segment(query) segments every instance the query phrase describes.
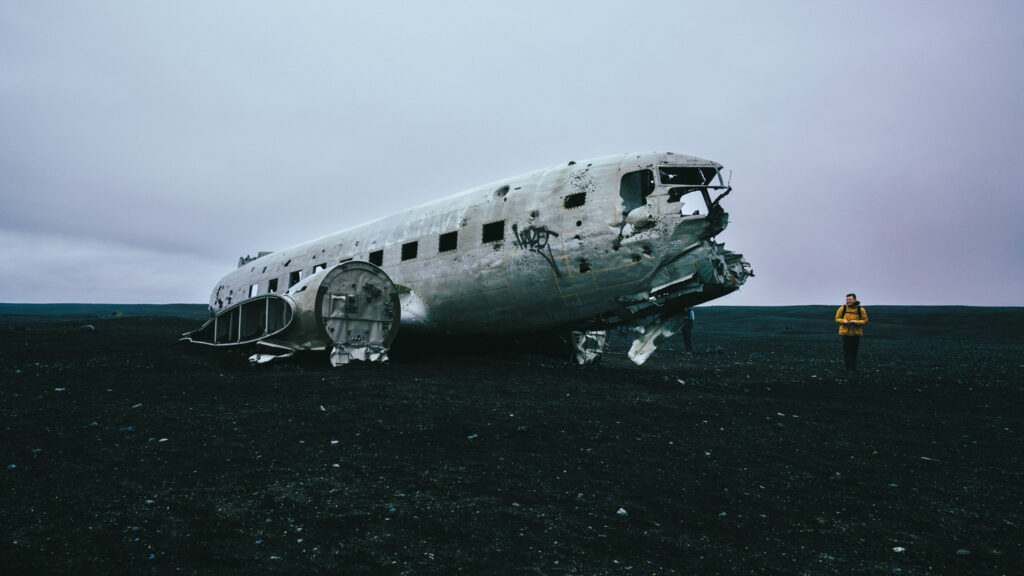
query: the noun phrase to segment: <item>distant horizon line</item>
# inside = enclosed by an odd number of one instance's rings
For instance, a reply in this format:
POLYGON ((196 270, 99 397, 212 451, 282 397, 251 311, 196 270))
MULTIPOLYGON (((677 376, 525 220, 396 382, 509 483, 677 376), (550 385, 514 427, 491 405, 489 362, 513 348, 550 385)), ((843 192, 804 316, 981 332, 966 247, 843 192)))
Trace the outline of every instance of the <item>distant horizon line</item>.
MULTIPOLYGON (((205 303, 185 302, 153 303, 135 302, 137 303, 113 302, 0 302, 0 307, 17 306, 106 306, 110 307, 125 306, 209 306, 205 303)), ((877 303, 869 305, 864 305, 865 308, 882 306, 883 307, 951 307, 974 308, 1024 308, 1023 306, 980 304, 891 304, 877 303)), ((838 303, 812 304, 767 304, 745 305, 709 303, 697 305, 693 307, 752 308, 774 308, 804 306, 843 306, 843 301, 838 303)))

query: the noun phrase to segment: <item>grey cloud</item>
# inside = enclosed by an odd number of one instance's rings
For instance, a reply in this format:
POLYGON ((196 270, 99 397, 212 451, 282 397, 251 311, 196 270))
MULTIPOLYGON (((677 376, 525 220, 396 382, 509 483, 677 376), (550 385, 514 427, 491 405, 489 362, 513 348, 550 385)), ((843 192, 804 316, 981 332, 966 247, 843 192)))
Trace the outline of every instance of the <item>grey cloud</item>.
MULTIPOLYGON (((277 249, 489 181, 570 160, 628 151, 669 150, 716 159, 734 171, 735 191, 728 200, 733 224, 720 238, 749 258, 759 276, 722 303, 771 304, 825 303, 854 286, 884 303, 1015 304, 1024 274, 1005 263, 1024 256, 1013 215, 1022 209, 1014 168, 1022 164, 1024 121, 1016 112, 1024 78, 1014 60, 1024 51, 1022 8, 1016 3, 889 3, 684 6, 674 2, 518 3, 498 8, 470 3, 329 4, 103 2, 86 4, 30 3, 0 13, 0 231, 33 248, 35 267, 25 266, 11 244, 0 246, 0 258, 20 268, 68 267, 67 248, 76 244, 106 247, 83 252, 79 274, 51 294, 57 300, 81 300, 83 285, 93 284, 92 299, 131 298, 106 280, 129 272, 97 254, 126 254, 137 294, 156 301, 204 301, 211 284, 207 264, 221 261, 225 273, 240 254, 277 249), (184 284, 160 276, 172 261, 184 284)), ((33 298, 23 282, 6 282, 0 300, 33 298)))

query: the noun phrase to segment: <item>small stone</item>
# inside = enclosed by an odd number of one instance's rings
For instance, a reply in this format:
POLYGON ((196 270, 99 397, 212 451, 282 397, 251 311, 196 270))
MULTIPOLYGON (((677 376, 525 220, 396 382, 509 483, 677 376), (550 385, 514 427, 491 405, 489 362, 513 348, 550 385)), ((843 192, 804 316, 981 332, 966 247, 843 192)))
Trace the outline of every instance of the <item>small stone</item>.
POLYGON ((967 556, 971 554, 970 550, 964 549, 959 549, 955 552, 957 556, 967 556))
POLYGON ((617 511, 618 516, 624 516, 622 517, 628 516, 628 513, 624 508, 620 507, 617 511))

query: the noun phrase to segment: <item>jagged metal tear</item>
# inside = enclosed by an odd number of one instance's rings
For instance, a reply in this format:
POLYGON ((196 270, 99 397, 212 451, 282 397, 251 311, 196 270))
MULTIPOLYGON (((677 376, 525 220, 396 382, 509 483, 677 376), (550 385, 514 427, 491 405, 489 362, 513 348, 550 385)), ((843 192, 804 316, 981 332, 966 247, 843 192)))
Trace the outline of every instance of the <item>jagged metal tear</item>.
POLYGON ((683 312, 657 320, 640 329, 643 334, 634 340, 628 353, 629 358, 637 365, 642 365, 657 348, 662 341, 678 333, 688 318, 688 312, 683 312))
MULTIPOLYGON (((721 245, 706 241, 701 243, 699 250, 690 250, 690 254, 700 254, 701 258, 691 263, 693 273, 657 287, 648 298, 648 302, 659 303, 659 292, 666 293, 674 297, 703 291, 708 287, 716 286, 734 290, 744 283, 753 273, 748 262, 741 255, 723 249, 721 245)), ((689 315, 685 310, 661 316, 643 326, 636 327, 642 334, 634 340, 628 353, 631 360, 638 365, 642 365, 664 340, 680 332, 689 315)))
POLYGON ((603 330, 593 330, 579 331, 575 330, 571 332, 570 337, 574 352, 574 359, 577 364, 582 365, 591 364, 601 357, 607 343, 607 331, 603 330))

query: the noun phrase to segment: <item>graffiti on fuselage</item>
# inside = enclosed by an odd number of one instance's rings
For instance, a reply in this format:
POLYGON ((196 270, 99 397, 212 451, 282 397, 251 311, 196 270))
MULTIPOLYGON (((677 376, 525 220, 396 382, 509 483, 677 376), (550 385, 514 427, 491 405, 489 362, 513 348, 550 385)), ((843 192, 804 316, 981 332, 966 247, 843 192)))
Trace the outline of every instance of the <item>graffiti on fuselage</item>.
POLYGON ((552 231, 545 226, 529 226, 520 231, 517 224, 513 224, 512 229, 516 239, 513 244, 518 248, 528 251, 537 253, 547 261, 557 276, 561 275, 555 263, 549 242, 550 238, 560 236, 557 232, 552 231))

